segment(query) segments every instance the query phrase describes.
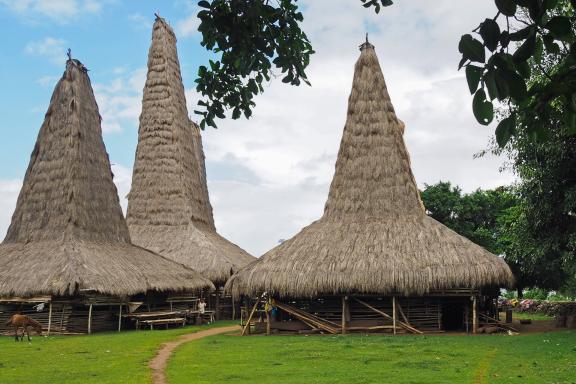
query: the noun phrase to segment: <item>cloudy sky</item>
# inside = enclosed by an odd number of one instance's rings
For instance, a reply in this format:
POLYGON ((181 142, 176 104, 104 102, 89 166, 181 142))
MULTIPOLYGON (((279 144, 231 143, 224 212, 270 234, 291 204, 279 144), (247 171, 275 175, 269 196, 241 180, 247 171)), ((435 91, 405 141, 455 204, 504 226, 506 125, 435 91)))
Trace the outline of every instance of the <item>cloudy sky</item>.
MULTIPOLYGON (((473 159, 474 154, 486 147, 493 131, 476 123, 471 113, 471 100, 463 73, 457 71, 459 37, 472 29, 482 20, 495 14, 493 2, 472 0, 399 0, 378 15, 364 9, 359 0, 299 0, 305 17, 304 28, 317 51, 308 70, 312 86, 292 87, 273 80, 257 100, 257 107, 251 120, 221 121, 218 130, 209 129, 204 134, 209 189, 219 232, 257 257, 284 239, 288 238, 322 214, 346 115, 346 106, 359 46, 367 30, 378 54, 398 116, 406 123, 405 137, 419 187, 445 179, 460 186, 466 191, 508 184, 513 180, 512 174, 499 172, 504 159, 492 157, 473 159)), ((195 1, 49 0, 0 0, 0 25, 3 42, 0 54, 0 237, 6 233, 29 158, 55 83, 63 72, 67 48, 88 67, 103 120, 104 139, 112 162, 123 207, 130 186, 146 61, 154 12, 158 12, 170 22, 178 35, 178 48, 190 112, 198 100, 193 86, 197 67, 207 60, 207 54, 199 44, 195 1)))

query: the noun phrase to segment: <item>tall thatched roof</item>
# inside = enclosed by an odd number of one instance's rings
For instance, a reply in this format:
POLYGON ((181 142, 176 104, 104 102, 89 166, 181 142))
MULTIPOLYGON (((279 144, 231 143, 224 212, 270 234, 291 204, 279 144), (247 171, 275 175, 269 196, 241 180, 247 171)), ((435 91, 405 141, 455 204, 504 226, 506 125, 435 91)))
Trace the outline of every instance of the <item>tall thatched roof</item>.
POLYGON ((475 288, 492 285, 507 285, 514 280, 510 270, 503 260, 463 237, 426 215, 411 169, 409 156, 403 140, 403 123, 396 117, 373 45, 366 43, 361 46, 361 54, 356 64, 346 123, 341 142, 334 176, 323 216, 296 235, 270 251, 232 277, 225 287, 234 294, 253 294, 265 291, 282 296, 315 296, 319 294, 360 293, 419 295, 434 290, 456 288, 475 288))
POLYGON ((129 295, 154 290, 175 290, 213 288, 212 283, 194 271, 154 253, 131 244, 128 228, 123 217, 107 154, 102 137, 99 111, 85 67, 78 60, 68 60, 63 76, 57 84, 33 151, 10 227, 4 241, 0 246, 0 296, 14 295, 23 296, 42 294, 73 295, 82 290, 93 290, 104 294, 129 295))
POLYGON ((136 244, 152 250, 196 270, 216 283, 223 283, 237 270, 254 259, 245 251, 220 236, 216 231, 207 187, 205 166, 200 129, 189 119, 176 47, 176 37, 171 27, 161 18, 157 18, 153 26, 152 41, 149 52, 147 81, 144 90, 142 112, 140 118, 139 136, 128 207, 127 219, 132 239, 136 244))

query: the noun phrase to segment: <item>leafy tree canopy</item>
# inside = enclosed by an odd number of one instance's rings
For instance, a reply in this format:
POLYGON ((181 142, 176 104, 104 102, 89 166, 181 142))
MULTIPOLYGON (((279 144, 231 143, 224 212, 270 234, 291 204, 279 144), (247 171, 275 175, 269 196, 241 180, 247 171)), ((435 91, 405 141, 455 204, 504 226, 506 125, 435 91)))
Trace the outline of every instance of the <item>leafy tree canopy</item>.
POLYGON ((576 22, 574 11, 576 0, 495 0, 497 11, 493 18, 484 20, 473 32, 462 36, 458 48, 462 56, 459 67, 464 67, 470 92, 474 95, 472 103, 473 112, 478 122, 485 125, 491 123, 494 117, 494 101, 506 106, 509 111, 508 116, 500 121, 496 129, 496 136, 498 144, 503 147, 515 133, 519 116, 530 140, 543 141, 551 134, 545 123, 551 109, 560 106, 565 112, 562 122, 562 129, 569 135, 576 135, 576 50, 574 44, 576 40, 575 28, 576 22), (529 82, 532 66, 541 67, 544 59, 551 63, 543 72, 545 76, 536 81, 529 82))

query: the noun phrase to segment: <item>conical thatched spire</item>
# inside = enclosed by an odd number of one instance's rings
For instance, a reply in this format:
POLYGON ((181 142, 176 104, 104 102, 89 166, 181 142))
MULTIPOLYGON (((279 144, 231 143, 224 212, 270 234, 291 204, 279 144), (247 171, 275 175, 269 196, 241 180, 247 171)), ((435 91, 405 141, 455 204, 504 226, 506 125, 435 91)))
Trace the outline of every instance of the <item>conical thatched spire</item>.
POLYGON ((147 250, 131 245, 128 229, 121 210, 108 158, 102 138, 99 112, 85 67, 78 60, 69 59, 66 65, 66 69, 54 92, 34 149, 8 233, 0 249, 0 295, 75 294, 82 290, 92 290, 106 294, 129 295, 154 290, 200 289, 213 286, 197 273, 147 250))
POLYGON ((367 42, 361 45, 361 54, 356 64, 352 89, 349 99, 348 112, 333 179, 323 217, 237 273, 229 281, 226 288, 235 295, 246 294, 250 295, 265 291, 276 295, 297 297, 323 294, 360 293, 417 295, 440 289, 509 285, 514 278, 504 261, 439 223, 425 214, 410 166, 410 159, 403 140, 404 124, 396 117, 373 46, 367 42))
POLYGON ((199 127, 189 120, 176 47, 176 36, 164 19, 157 17, 153 27, 152 42, 149 52, 147 80, 144 91, 137 150, 129 199, 127 219, 133 241, 137 244, 162 254, 196 270, 217 283, 225 282, 232 273, 252 260, 251 256, 216 233, 211 206, 208 195, 204 157, 199 127))
POLYGON ((402 131, 389 96, 374 48, 367 40, 361 47, 361 54, 356 64, 352 89, 349 99, 347 119, 336 164, 336 168, 325 209, 325 217, 340 218, 346 214, 362 219, 379 218, 392 215, 410 215, 423 213, 423 208, 410 166, 409 156, 404 143, 402 131))

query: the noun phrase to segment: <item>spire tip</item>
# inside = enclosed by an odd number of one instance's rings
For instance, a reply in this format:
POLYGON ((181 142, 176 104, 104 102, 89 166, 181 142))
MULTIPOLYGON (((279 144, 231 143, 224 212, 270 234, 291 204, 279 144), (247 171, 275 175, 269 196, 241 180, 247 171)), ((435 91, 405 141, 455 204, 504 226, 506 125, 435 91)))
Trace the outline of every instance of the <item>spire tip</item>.
POLYGON ((366 33, 366 37, 365 42, 360 45, 359 47, 360 51, 365 50, 363 49, 369 48, 374 49, 374 45, 372 45, 369 41, 368 37, 368 33, 366 33))

